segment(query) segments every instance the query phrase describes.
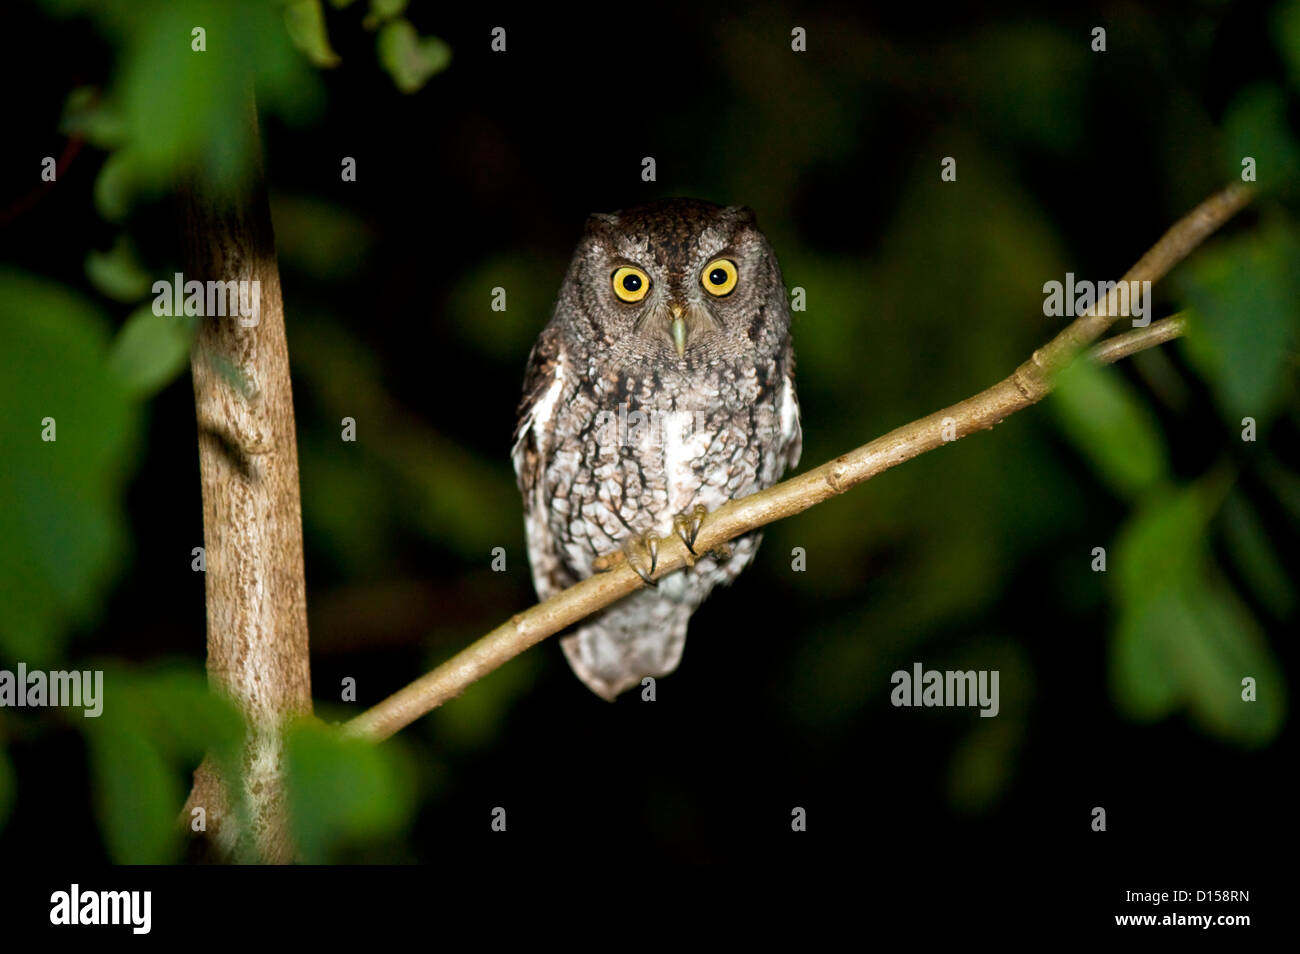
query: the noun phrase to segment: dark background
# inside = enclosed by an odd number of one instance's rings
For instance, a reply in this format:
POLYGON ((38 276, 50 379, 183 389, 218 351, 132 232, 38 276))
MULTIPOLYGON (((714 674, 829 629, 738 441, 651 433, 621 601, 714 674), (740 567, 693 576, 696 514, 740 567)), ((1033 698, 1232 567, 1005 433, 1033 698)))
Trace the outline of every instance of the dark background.
MULTIPOLYGON (((410 21, 451 46, 452 65, 406 96, 377 63, 361 2, 326 17, 342 65, 303 82, 316 109, 264 109, 263 148, 279 247, 299 434, 314 691, 323 718, 343 719, 377 702, 534 599, 508 452, 526 355, 545 321, 585 216, 672 194, 752 206, 809 309, 794 318, 806 468, 995 382, 1064 324, 1042 316, 1042 283, 1070 272, 1092 280, 1117 278, 1169 225, 1239 169, 1233 109, 1259 84, 1279 90, 1294 120, 1297 88, 1273 4, 993 4, 942 13, 919 3, 847 14, 761 4, 738 16, 694 5, 655 5, 581 18, 414 4, 410 21), (339 703, 340 680, 358 679, 358 705, 339 703), (358 442, 339 442, 337 420, 356 417, 358 442), (358 182, 339 182, 340 157, 357 158, 358 182), (958 181, 939 182, 940 158, 957 157, 958 181), (508 52, 489 51, 492 26, 508 28, 508 52), (1090 29, 1107 27, 1108 52, 1090 52, 1090 29), (790 52, 791 27, 808 29, 808 52, 790 52), (492 547, 506 547, 508 572, 490 572, 492 547), (641 182, 641 157, 656 159, 658 181, 641 182), (488 308, 496 285, 508 289, 507 312, 488 308)), ((1146 499, 1115 492, 1049 402, 769 529, 755 567, 696 613, 680 671, 660 680, 653 705, 630 693, 611 706, 585 690, 550 639, 401 734, 397 764, 413 795, 402 818, 335 842, 315 860, 420 862, 534 851, 539 842, 607 869, 637 862, 727 863, 752 853, 808 866, 935 857, 938 870, 1004 873, 1012 885, 1095 870, 1120 878, 1153 857, 1188 859, 1218 888, 1263 887, 1253 856, 1289 833, 1291 723, 1200 720, 1191 687, 1166 712, 1144 718, 1112 674, 1120 607, 1110 575, 1089 572, 1093 546, 1111 547, 1146 499), (1003 713, 891 707, 889 674, 917 660, 934 669, 999 669, 1003 713), (507 807, 510 845, 488 830, 492 807, 507 807), (791 807, 808 809, 808 833, 790 832, 791 807), (1107 809, 1107 833, 1090 831, 1092 807, 1107 809), (808 572, 791 572, 790 551, 806 548, 808 572)), ((138 23, 114 38, 97 18, 56 19, 45 5, 8 11, 28 58, 5 63, 10 112, 0 256, 8 266, 75 290, 118 327, 135 306, 102 297, 84 261, 126 231, 150 277, 171 276, 177 248, 170 202, 143 195, 116 224, 97 212, 93 193, 108 150, 85 144, 52 187, 31 197, 33 157, 64 154, 59 118, 74 87, 116 88, 138 23)), ((68 665, 108 657, 144 672, 160 658, 201 668, 204 652, 203 580, 189 565, 203 534, 191 382, 183 368, 138 410, 140 431, 119 496, 126 530, 109 552, 110 574, 57 644, 68 665)), ((1217 511, 1206 534, 1214 571, 1247 609, 1269 671, 1293 671, 1298 513, 1260 469, 1300 470, 1294 350, 1258 443, 1245 445, 1213 378, 1179 344, 1112 370, 1159 424, 1170 490, 1225 470, 1282 574, 1283 595, 1263 598, 1217 511)), ((156 860, 114 853, 100 833, 113 823, 77 720, 2 711, 0 729, 16 782, 0 853, 12 858, 54 848, 69 860, 156 860)), ((1290 220, 1295 201, 1270 193, 1225 230, 1231 237, 1290 220)), ((1155 290, 1157 319, 1194 297, 1176 278, 1155 290)))

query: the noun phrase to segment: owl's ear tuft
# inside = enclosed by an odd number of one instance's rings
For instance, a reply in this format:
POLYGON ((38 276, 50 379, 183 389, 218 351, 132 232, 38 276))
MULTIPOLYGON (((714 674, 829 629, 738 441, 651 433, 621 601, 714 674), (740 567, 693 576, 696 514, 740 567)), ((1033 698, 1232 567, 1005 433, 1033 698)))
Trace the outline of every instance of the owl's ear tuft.
POLYGON ((589 235, 595 233, 603 233, 618 222, 618 214, 594 213, 587 217, 584 229, 584 234, 589 235))
POLYGON ((727 206, 724 211, 729 216, 738 224, 746 225, 752 227, 757 228, 757 221, 755 212, 749 206, 727 206))

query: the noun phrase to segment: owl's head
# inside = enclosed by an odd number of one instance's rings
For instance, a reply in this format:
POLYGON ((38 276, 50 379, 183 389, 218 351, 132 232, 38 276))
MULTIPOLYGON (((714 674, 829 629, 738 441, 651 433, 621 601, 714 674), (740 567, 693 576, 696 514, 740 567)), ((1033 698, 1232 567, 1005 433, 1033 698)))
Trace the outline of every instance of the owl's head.
POLYGON ((748 207, 724 207, 693 199, 667 199, 613 213, 590 215, 567 278, 559 309, 572 323, 570 331, 589 339, 594 335, 618 357, 633 359, 654 358, 696 365, 701 360, 775 352, 788 338, 790 316, 777 259, 748 207))

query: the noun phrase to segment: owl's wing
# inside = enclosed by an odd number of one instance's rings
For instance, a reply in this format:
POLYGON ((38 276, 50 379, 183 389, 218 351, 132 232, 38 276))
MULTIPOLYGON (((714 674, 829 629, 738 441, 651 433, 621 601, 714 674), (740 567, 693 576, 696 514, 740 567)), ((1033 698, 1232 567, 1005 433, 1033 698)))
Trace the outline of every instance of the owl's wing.
POLYGON ((512 458, 523 500, 529 555, 535 586, 540 598, 545 599, 575 582, 561 562, 558 547, 548 526, 544 473, 553 451, 556 414, 571 377, 558 329, 549 325, 539 337, 530 354, 514 437, 512 458))
POLYGON ((799 404, 794 384, 794 364, 792 354, 788 354, 784 364, 785 368, 784 382, 779 405, 779 422, 782 450, 787 469, 793 469, 799 463, 802 447, 802 436, 799 404))

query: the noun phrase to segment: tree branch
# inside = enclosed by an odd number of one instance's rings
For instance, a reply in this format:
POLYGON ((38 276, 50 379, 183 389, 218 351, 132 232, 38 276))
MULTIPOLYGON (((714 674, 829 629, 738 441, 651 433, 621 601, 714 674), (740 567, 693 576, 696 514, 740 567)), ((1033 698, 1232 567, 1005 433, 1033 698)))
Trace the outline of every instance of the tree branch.
MULTIPOLYGON (((694 545, 703 554, 736 537, 784 517, 792 516, 845 491, 896 465, 979 430, 988 430, 1011 414, 1037 402, 1048 393, 1057 374, 1098 339, 1114 320, 1118 305, 1118 287, 1095 307, 1076 319, 1007 378, 968 399, 903 426, 834 460, 752 495, 725 504, 707 517, 694 545)), ((521 652, 646 584, 623 560, 611 560, 612 568, 587 579, 503 623, 443 664, 344 725, 346 734, 376 740, 387 738, 521 652)), ((1122 277, 1125 282, 1157 281, 1250 200, 1251 190, 1235 184, 1208 198, 1178 222, 1122 277)), ((1177 316, 1113 338, 1097 349, 1098 360, 1111 361, 1174 337, 1182 331, 1182 318, 1177 316)), ((676 535, 660 540, 655 578, 660 578, 692 564, 695 559, 676 535)))
POLYGON ((1185 334, 1187 322, 1187 312, 1180 312, 1145 327, 1119 334, 1097 344, 1090 349, 1089 356, 1098 363, 1103 364, 1113 363, 1137 352, 1168 341, 1185 334))
POLYGON ((182 819, 187 825, 192 808, 205 808, 209 844, 220 859, 251 858, 268 862, 290 862, 295 854, 287 825, 281 728, 286 718, 312 711, 296 436, 281 291, 268 203, 262 173, 251 83, 244 106, 252 140, 248 179, 236 183, 197 176, 183 194, 185 280, 249 282, 251 315, 237 315, 231 310, 200 318, 191 358, 198 429, 204 527, 208 668, 210 684, 237 703, 249 726, 238 779, 223 779, 210 759, 198 767, 182 819), (244 816, 229 803, 227 785, 235 785, 244 816))

